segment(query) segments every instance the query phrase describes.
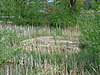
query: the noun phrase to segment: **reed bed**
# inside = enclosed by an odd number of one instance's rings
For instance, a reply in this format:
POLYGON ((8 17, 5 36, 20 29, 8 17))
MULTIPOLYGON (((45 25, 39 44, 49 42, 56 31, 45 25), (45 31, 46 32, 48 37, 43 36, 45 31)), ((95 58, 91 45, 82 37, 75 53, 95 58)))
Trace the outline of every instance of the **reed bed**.
MULTIPOLYGON (((56 38, 55 41, 57 40, 56 36, 61 36, 65 37, 60 39, 69 40, 72 42, 79 42, 78 38, 80 34, 77 27, 73 28, 70 28, 70 26, 68 31, 68 29, 56 28, 57 29, 46 27, 37 27, 31 26, 26 27, 20 26, 21 27, 14 25, 16 26, 4 26, 0 25, 0 43, 1 41, 0 46, 0 75, 89 75, 89 74, 93 75, 95 74, 94 72, 92 73, 85 68, 84 63, 85 62, 80 62, 76 61, 76 54, 78 54, 77 49, 73 49, 73 47, 69 48, 64 48, 66 49, 60 48, 62 47, 60 44, 55 47, 56 46, 48 46, 48 44, 44 44, 43 42, 34 42, 31 40, 29 39, 36 38, 42 36, 52 36, 56 38), (38 45, 36 49, 36 46, 34 47, 33 48, 34 44, 38 45), (26 41, 28 38, 28 42, 26 41), (23 42, 24 44, 24 45, 22 44, 23 42), (30 47, 32 48, 29 48, 30 47), (28 49, 25 49, 26 48, 28 49)), ((96 72, 97 72, 94 68, 92 69, 96 72)), ((67 47, 67 44, 63 46, 66 47, 67 47)), ((99 73, 97 74, 99 75, 99 73)))

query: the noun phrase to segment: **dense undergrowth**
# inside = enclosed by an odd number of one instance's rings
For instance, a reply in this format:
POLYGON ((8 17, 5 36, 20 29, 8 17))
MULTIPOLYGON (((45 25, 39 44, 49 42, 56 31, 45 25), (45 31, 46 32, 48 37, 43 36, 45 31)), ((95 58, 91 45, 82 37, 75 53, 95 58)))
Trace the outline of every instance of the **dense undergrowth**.
MULTIPOLYGON (((48 53, 37 53, 33 51, 31 52, 24 51, 19 45, 20 41, 24 40, 25 39, 31 38, 43 35, 51 35, 55 36, 60 35, 60 36, 63 34, 58 34, 60 30, 60 29, 57 28, 51 31, 56 33, 47 34, 49 33, 44 31, 46 30, 42 31, 46 33, 41 33, 42 29, 38 27, 35 30, 40 29, 40 31, 36 31, 35 34, 27 34, 27 31, 25 36, 24 33, 23 30, 28 30, 28 31, 32 30, 29 28, 24 29, 23 27, 21 32, 20 28, 22 27, 17 28, 10 30, 12 29, 4 27, 1 29, 0 36, 0 61, 1 65, 2 63, 7 61, 10 60, 10 61, 16 59, 16 63, 17 62, 19 63, 21 59, 22 56, 23 58, 25 54, 28 58, 31 54, 32 56, 32 58, 38 63, 44 63, 45 59, 49 64, 55 65, 57 68, 58 64, 60 68, 64 68, 66 67, 65 65, 67 64, 67 70, 69 74, 73 68, 75 68, 77 69, 76 72, 79 72, 78 75, 82 74, 84 72, 83 74, 87 75, 99 75, 100 73, 100 42, 99 43, 100 37, 100 29, 99 31, 100 25, 100 15, 95 13, 91 15, 87 13, 85 14, 80 16, 77 21, 77 25, 78 23, 80 28, 81 34, 79 38, 81 43, 85 45, 86 47, 82 49, 81 49, 79 53, 73 54, 66 53, 60 54, 60 53, 55 51, 55 52, 49 55, 48 53), (81 71, 80 69, 81 66, 81 71), (19 33, 21 34, 18 34, 19 33)), ((38 69, 36 67, 35 70, 31 73, 36 74, 38 69)))
MULTIPOLYGON (((42 15, 41 17, 41 13, 33 12, 35 8, 33 10, 29 10, 34 7, 31 4, 27 6, 25 3, 25 6, 28 8, 24 8, 23 7, 23 11, 20 10, 20 8, 24 6, 20 6, 15 10, 13 10, 15 7, 11 9, 11 11, 8 12, 11 6, 1 12, 6 12, 3 14, 0 13, 0 15, 3 15, 8 16, 6 15, 12 16, 13 13, 14 17, 16 14, 16 18, 14 19, 0 19, 5 22, 10 21, 14 21, 12 22, 16 24, 27 25, 34 25, 39 26, 38 24, 45 26, 45 24, 50 24, 56 27, 54 28, 53 29, 51 35, 46 28, 42 29, 42 26, 38 27, 33 27, 37 30, 32 33, 26 33, 29 31, 33 32, 31 28, 31 26, 24 28, 26 27, 21 27, 17 28, 17 25, 14 29, 14 27, 10 28, 5 26, 0 28, 0 64, 2 64, 8 61, 15 61, 16 59, 17 64, 19 64, 21 60, 22 57, 26 57, 26 60, 27 58, 32 56, 33 60, 38 63, 38 64, 35 69, 30 72, 30 67, 28 71, 29 74, 27 75, 35 75, 42 71, 40 67, 39 66, 46 61, 47 62, 55 67, 56 67, 57 72, 56 75, 63 75, 58 73, 61 72, 63 68, 64 70, 64 75, 68 75, 66 74, 68 70, 69 75, 71 72, 75 72, 71 75, 99 75, 100 73, 100 13, 98 12, 100 8, 98 5, 99 5, 99 1, 96 5, 95 2, 92 10, 84 10, 84 8, 82 8, 85 5, 81 5, 81 3, 80 2, 78 7, 77 5, 77 8, 76 13, 74 10, 73 12, 66 7, 66 9, 62 11, 61 9, 60 12, 54 12, 50 13, 49 16, 46 16, 44 17, 46 18, 42 19, 43 18, 45 14, 48 15, 48 14, 49 13, 42 13, 42 15), (33 51, 31 52, 23 50, 20 46, 20 42, 26 39, 27 39, 39 36, 52 35, 54 36, 59 35, 61 36, 62 35, 61 30, 64 30, 61 28, 59 28, 59 26, 63 26, 65 27, 70 25, 71 27, 78 25, 80 29, 80 36, 79 38, 81 43, 85 45, 85 48, 82 48, 79 53, 74 54, 64 53, 61 54, 55 51, 55 52, 51 54, 45 53, 37 53, 33 51), (20 11, 19 13, 15 14, 16 13, 15 11, 20 11), (81 7, 80 9, 78 10, 79 7, 81 7), (28 9, 30 7, 32 8, 28 9), (34 18, 34 19, 31 18, 35 17, 34 18), (24 17, 23 15, 24 12, 24 17), (59 65, 59 69, 58 67, 59 65), (28 10, 30 11, 27 11, 28 10), (25 12, 26 11, 28 12, 25 12), (33 14, 35 15, 32 15, 33 14), (65 15, 67 16, 64 16, 65 15), (67 70, 66 69, 67 67, 67 70)), ((3 71, 0 68, 0 71, 1 75, 3 71)), ((27 65, 31 65, 30 64, 26 62, 27 65)), ((39 8, 38 5, 37 8, 39 8)), ((59 8, 59 6, 56 7, 59 8)), ((48 73, 48 74, 52 75, 49 73, 48 73)))
POLYGON ((94 71, 93 75, 95 74, 99 75, 100 73, 100 45, 99 47, 100 43, 99 41, 100 39, 100 29, 99 31, 100 25, 100 14, 95 13, 90 15, 85 14, 83 17, 84 18, 81 18, 79 22, 80 22, 80 29, 81 33, 80 42, 84 43, 85 45, 86 43, 86 48, 80 51, 78 57, 79 55, 78 59, 81 61, 79 62, 84 62, 84 65, 86 69, 87 69, 92 73, 94 71))

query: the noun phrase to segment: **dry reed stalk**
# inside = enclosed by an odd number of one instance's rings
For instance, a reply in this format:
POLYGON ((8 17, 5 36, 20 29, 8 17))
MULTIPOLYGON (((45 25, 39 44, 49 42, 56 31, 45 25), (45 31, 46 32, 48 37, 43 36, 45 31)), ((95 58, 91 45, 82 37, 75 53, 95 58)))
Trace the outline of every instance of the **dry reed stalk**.
POLYGON ((53 46, 50 47, 53 54, 54 51, 54 47, 53 46))
POLYGON ((75 64, 74 63, 73 68, 70 72, 70 75, 77 75, 77 65, 75 64))
POLYGON ((26 75, 26 69, 25 58, 23 57, 22 56, 21 61, 22 73, 25 75, 26 75))
POLYGON ((53 68, 50 64, 50 71, 51 75, 53 75, 53 68))
POLYGON ((7 69, 5 73, 7 73, 4 75, 9 75, 9 66, 7 64, 7 69))
POLYGON ((15 68, 15 75, 18 75, 18 65, 16 63, 15 68))
POLYGON ((44 60, 44 69, 45 75, 47 75, 48 68, 48 64, 47 60, 44 60))
POLYGON ((85 72, 83 68, 81 70, 81 74, 84 75, 85 75, 85 72))
POLYGON ((73 73, 73 75, 77 75, 77 66, 78 65, 74 64, 73 73))
POLYGON ((31 66, 30 64, 31 69, 31 73, 32 71, 35 67, 35 62, 32 57, 32 54, 30 58, 31 66))
POLYGON ((85 75, 84 67, 84 63, 82 63, 84 62, 80 63, 79 67, 80 71, 80 74, 85 75))
POLYGON ((23 75, 26 75, 27 70, 26 72, 26 66, 27 65, 23 64, 23 75))
POLYGON ((59 71, 59 75, 64 75, 64 68, 63 68, 59 71))
POLYGON ((53 75, 56 75, 56 68, 53 67, 52 71, 53 69, 53 75))
POLYGON ((12 61, 8 61, 3 64, 7 65, 7 74, 12 75, 13 75, 13 71, 14 65, 17 63, 12 61))
POLYGON ((66 62, 66 67, 65 72, 66 70, 66 75, 68 75, 68 69, 67 71, 68 67, 67 63, 66 62))
POLYGON ((57 64, 56 61, 53 67, 53 74, 56 75, 57 73, 57 64))

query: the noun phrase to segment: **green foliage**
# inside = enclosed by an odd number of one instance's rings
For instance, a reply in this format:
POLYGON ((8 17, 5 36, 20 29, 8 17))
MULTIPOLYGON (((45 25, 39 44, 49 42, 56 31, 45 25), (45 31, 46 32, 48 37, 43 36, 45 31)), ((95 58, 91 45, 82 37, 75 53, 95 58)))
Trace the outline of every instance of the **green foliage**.
MULTIPOLYGON (((14 47, 15 44, 20 42, 23 39, 28 38, 23 35, 18 37, 18 36, 16 32, 17 31, 21 32, 18 30, 10 30, 9 28, 5 28, 2 30, 0 30, 0 63, 2 63, 9 60, 13 60, 13 57, 15 57, 18 62, 19 60, 19 58, 23 57, 25 53, 27 57, 28 56, 32 55, 33 60, 36 60, 36 62, 41 63, 45 60, 54 65, 56 64, 61 66, 65 67, 65 66, 67 62, 68 68, 68 70, 71 70, 73 68, 73 64, 76 64, 77 61, 77 67, 80 67, 80 63, 83 67, 84 65, 84 69, 90 71, 88 72, 94 75, 99 75, 100 71, 100 16, 99 12, 100 8, 100 2, 97 2, 93 1, 92 10, 86 10, 87 7, 83 5, 85 5, 81 0, 77 1, 77 5, 75 10, 71 10, 69 7, 69 1, 67 0, 61 0, 58 2, 51 3, 50 5, 47 4, 47 5, 42 2, 47 0, 36 0, 35 3, 30 2, 26 2, 26 0, 2 0, 0 3, 0 16, 14 16, 16 17, 12 19, 10 18, 1 18, 0 20, 5 21, 13 21, 13 23, 20 25, 27 25, 27 24, 31 25, 40 24, 42 25, 46 23, 52 24, 50 25, 56 27, 52 32, 52 33, 55 32, 53 35, 62 35, 62 31, 60 31, 58 26, 67 26, 72 25, 70 26, 80 25, 81 36, 80 37, 80 42, 87 45, 87 47, 83 49, 78 53, 72 56, 65 57, 66 55, 66 53, 62 54, 55 52, 49 55, 48 53, 40 53, 23 51, 22 49, 17 46, 18 47, 14 47), (53 11, 49 10, 52 8, 57 9, 55 12, 55 10, 53 11), (47 8, 48 5, 49 7, 47 8), (64 65, 59 65, 62 64, 64 65), (83 64, 81 64, 82 62, 83 64), (43 11, 40 11, 41 10, 43 11)), ((33 37, 40 36, 40 32, 38 27, 36 30, 37 33, 34 33, 34 35, 36 34, 37 35, 33 37)), ((41 35, 52 35, 50 34, 46 33, 45 29, 41 35)), ((37 74, 34 72, 37 72, 37 68, 32 72, 35 74, 37 74)), ((33 36, 32 34, 31 36, 33 36)))
POLYGON ((88 71, 92 73, 94 70, 95 68, 96 72, 97 73, 94 72, 95 75, 96 73, 98 75, 100 70, 100 65, 99 67, 100 63, 100 45, 99 47, 100 43, 100 40, 99 42, 100 38, 100 28, 99 30, 100 26, 100 15, 96 13, 89 15, 91 14, 86 14, 85 12, 85 15, 81 17, 79 21, 80 23, 80 29, 82 33, 81 37, 80 38, 80 42, 84 43, 88 46, 87 47, 79 52, 78 58, 77 58, 79 62, 83 62, 86 69, 90 70, 88 71))
MULTIPOLYGON (((13 48, 15 49, 5 50, 0 50, 0 64, 4 63, 5 62, 10 60, 11 61, 12 60, 13 62, 14 57, 18 56, 18 55, 21 51, 20 50, 22 49, 18 48, 13 48)), ((16 59, 16 61, 17 61, 17 60, 16 59)))
MULTIPOLYGON (((69 0, 62 0, 56 1, 52 3, 49 3, 45 0, 40 1, 40 0, 33 1, 21 0, 22 1, 18 0, 13 0, 15 1, 11 0, 4 0, 0 2, 0 9, 1 7, 0 12, 1 10, 0 15, 1 16, 14 16, 16 17, 12 19, 10 18, 1 18, 1 20, 6 21, 13 21, 13 23, 20 25, 28 25, 26 24, 30 25, 39 24, 43 25, 44 23, 48 23, 52 25, 50 26, 66 26, 71 25, 73 26, 74 24, 74 27, 77 23, 77 18, 79 14, 79 12, 84 10, 86 6, 84 2, 79 0, 80 1, 77 1, 75 10, 71 9, 70 7, 69 0), (52 10, 53 9, 55 10, 52 10)), ((92 7, 94 11, 95 9, 97 12, 100 8, 100 3, 98 0, 97 2, 95 1, 90 2, 92 3, 92 7)))
POLYGON ((15 44, 13 43, 17 43, 19 41, 15 39, 18 39, 16 33, 9 30, 5 28, 1 30, 0 35, 0 50, 4 49, 5 47, 5 49, 9 47, 11 47, 15 44))
POLYGON ((16 1, 11 0, 9 1, 10 0, 6 1, 4 0, 3 2, 2 0, 0 4, 2 9, 0 11, 3 11, 1 12, 0 12, 0 16, 14 16, 16 17, 12 19, 8 18, 1 18, 1 20, 6 21, 13 21, 13 23, 20 25, 25 25, 29 24, 30 25, 34 25, 34 23, 37 24, 35 23, 39 24, 50 23, 52 27, 53 26, 57 26, 57 25, 61 26, 72 25, 76 24, 76 16, 75 18, 76 14, 75 11, 71 10, 70 11, 69 5, 69 1, 67 0, 63 0, 51 3, 49 3, 45 0, 41 1, 32 1, 20 0, 22 1, 18 0, 14 0, 16 1), (6 5, 3 5, 4 4, 6 5), (52 10, 53 9, 55 10, 52 10))

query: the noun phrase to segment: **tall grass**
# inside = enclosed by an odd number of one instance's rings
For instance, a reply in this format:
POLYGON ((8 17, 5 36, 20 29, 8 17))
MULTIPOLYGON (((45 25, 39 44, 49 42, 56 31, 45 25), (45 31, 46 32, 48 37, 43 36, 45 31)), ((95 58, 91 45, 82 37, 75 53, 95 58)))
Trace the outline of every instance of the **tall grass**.
MULTIPOLYGON (((39 74, 44 75, 48 74, 53 75, 69 75, 67 74, 74 75, 90 75, 88 74, 95 75, 93 74, 99 75, 100 69, 99 48, 99 41, 96 40, 99 40, 99 27, 96 26, 99 26, 99 17, 94 15, 93 15, 91 19, 91 16, 87 18, 87 15, 85 15, 80 18, 78 23, 82 24, 81 25, 80 27, 81 31, 80 42, 81 42, 87 45, 87 47, 86 48, 81 50, 79 53, 73 54, 68 53, 68 51, 62 52, 60 51, 59 47, 55 49, 55 48, 52 47, 53 52, 49 53, 49 51, 45 52, 42 48, 33 48, 32 51, 28 51, 24 50, 23 49, 20 45, 20 42, 26 39, 28 39, 40 36, 49 36, 53 35, 54 37, 59 36, 63 36, 67 38, 63 38, 67 40, 71 38, 71 35, 69 38, 68 36, 73 34, 74 33, 70 34, 66 29, 58 28, 51 28, 51 30, 47 27, 33 27, 11 26, 13 27, 5 26, 1 26, 0 39, 0 58, 0 64, 2 64, 1 70, 0 71, 1 75, 5 73, 3 72, 9 70, 11 71, 11 69, 7 68, 9 65, 7 66, 8 62, 9 63, 11 68, 11 61, 14 66, 12 69, 13 72, 16 75, 20 74, 23 75, 24 73, 30 75, 35 75, 39 74), (61 33, 58 32, 62 31, 61 32, 61 33), (84 22, 83 21, 84 18, 84 22), (91 21, 92 19, 92 23, 91 21), (84 27, 83 25, 84 24, 84 27)), ((8 73, 6 72, 5 72, 6 74, 8 73)))
POLYGON ((100 45, 99 47, 100 43, 99 41, 100 39, 100 28, 99 30, 100 26, 100 14, 99 14, 95 12, 94 13, 86 14, 85 12, 84 17, 83 15, 80 19, 81 24, 80 25, 80 29, 81 33, 80 42, 84 43, 85 45, 86 43, 86 48, 81 50, 79 53, 78 61, 84 63, 85 69, 87 69, 90 73, 92 75, 96 75, 94 74, 99 75, 100 73, 100 45))
MULTIPOLYGON (((12 73, 16 75, 21 74, 21 75, 25 74, 32 75, 43 74, 41 75, 49 74, 56 75, 61 74, 59 75, 70 73, 72 73, 73 69, 73 63, 70 64, 70 63, 72 60, 70 56, 71 55, 66 55, 68 54, 66 50, 65 54, 63 51, 59 51, 61 50, 59 46, 55 49, 54 47, 51 48, 52 52, 51 53, 47 50, 43 52, 43 49, 41 47, 36 49, 34 47, 30 52, 29 49, 25 50, 24 49, 20 44, 23 40, 37 37, 42 36, 51 36, 53 35, 54 37, 58 36, 62 36, 66 37, 62 39, 69 39, 68 37, 70 34, 65 30, 67 29, 55 28, 57 29, 53 28, 52 27, 50 31, 48 27, 47 28, 43 27, 33 27, 11 26, 1 26, 0 29, 0 43, 0 71, 1 75, 5 73, 5 74, 12 73), (69 64, 68 63, 68 68, 67 67, 67 60, 69 64), (63 33, 59 33, 60 30, 63 33), (10 66, 10 70, 9 68, 10 66), (68 70, 67 72, 67 68, 68 70), (8 71, 9 69, 9 73, 8 71)), ((27 42, 26 44, 28 45, 27 42)), ((26 47, 25 45, 24 47, 26 47)))

